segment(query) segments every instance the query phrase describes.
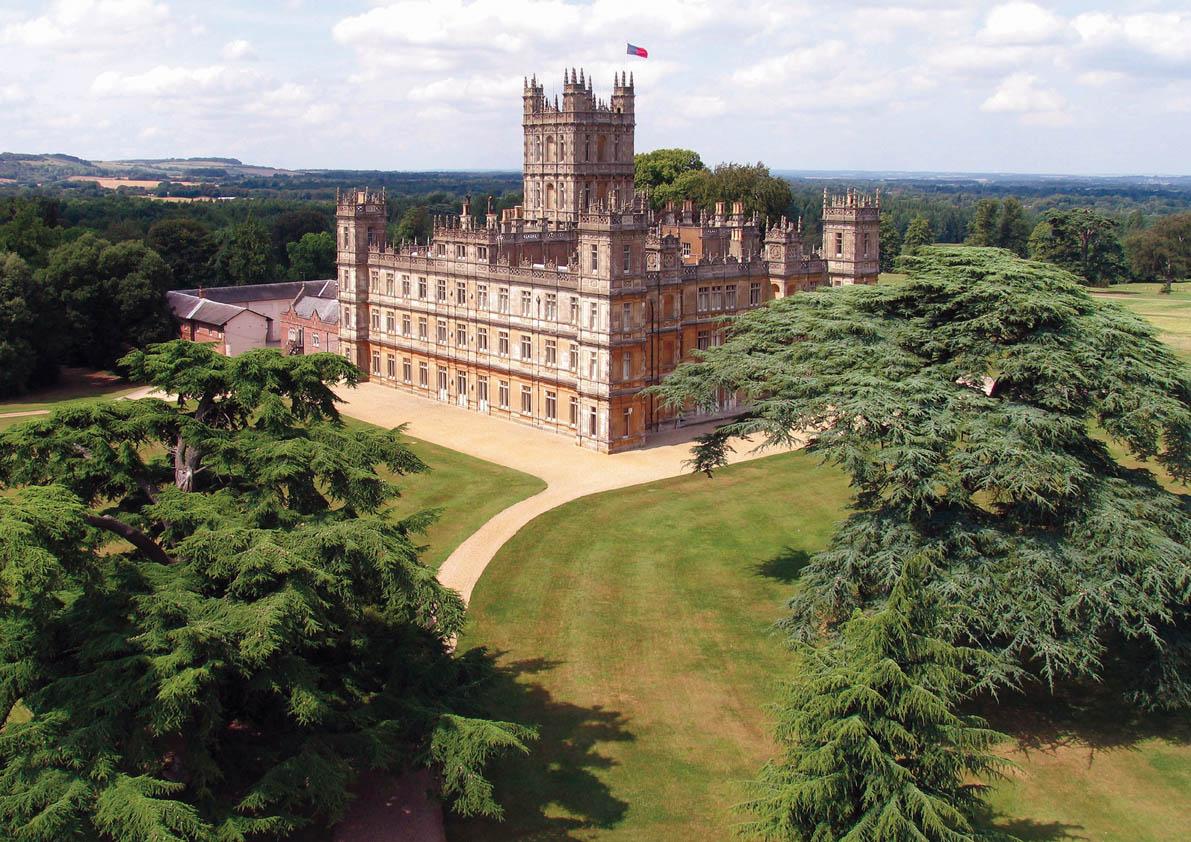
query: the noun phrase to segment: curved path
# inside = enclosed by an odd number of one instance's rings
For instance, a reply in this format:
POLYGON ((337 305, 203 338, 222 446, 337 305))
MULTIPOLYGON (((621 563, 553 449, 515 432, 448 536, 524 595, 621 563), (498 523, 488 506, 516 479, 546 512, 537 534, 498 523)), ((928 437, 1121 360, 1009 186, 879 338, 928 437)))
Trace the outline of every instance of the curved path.
MULTIPOLYGON (((459 545, 439 569, 439 580, 469 601, 476 583, 498 550, 524 525, 546 511, 588 494, 640 484, 687 473, 690 469, 682 463, 690 457, 690 439, 711 426, 693 427, 657 436, 647 448, 609 455, 597 453, 574 445, 569 438, 370 383, 364 383, 352 390, 340 390, 344 414, 388 428, 406 422, 409 435, 536 476, 548 483, 546 489, 499 512, 459 545)), ((736 452, 730 455, 730 462, 744 461, 780 451, 756 452, 749 442, 735 442, 736 452)))

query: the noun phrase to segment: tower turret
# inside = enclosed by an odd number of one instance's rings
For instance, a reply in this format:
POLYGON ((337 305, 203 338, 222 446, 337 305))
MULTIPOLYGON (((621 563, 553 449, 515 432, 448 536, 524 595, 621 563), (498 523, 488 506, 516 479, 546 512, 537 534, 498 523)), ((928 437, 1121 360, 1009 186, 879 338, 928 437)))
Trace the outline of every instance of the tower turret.
POLYGON ((879 273, 879 235, 880 227, 879 192, 873 195, 862 194, 854 188, 849 188, 843 196, 831 196, 825 188, 823 196, 823 256, 826 261, 829 282, 834 286, 858 283, 875 284, 879 273))

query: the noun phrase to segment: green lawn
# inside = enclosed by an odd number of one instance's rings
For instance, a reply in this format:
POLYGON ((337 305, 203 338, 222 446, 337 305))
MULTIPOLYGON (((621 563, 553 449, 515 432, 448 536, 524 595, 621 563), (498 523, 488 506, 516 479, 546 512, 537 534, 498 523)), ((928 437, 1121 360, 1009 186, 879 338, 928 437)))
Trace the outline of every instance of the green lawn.
MULTIPOLYGON (((540 724, 543 736, 529 757, 505 761, 496 772, 498 795, 507 810, 506 823, 451 819, 448 827, 451 842, 512 839, 717 840, 729 838, 743 784, 772 752, 770 706, 777 698, 777 684, 795 665, 772 630, 808 554, 824 546, 844 512, 849 490, 842 474, 796 452, 723 469, 714 479, 687 476, 585 498, 540 516, 502 548, 473 594, 471 624, 460 646, 485 645, 495 652, 505 672, 495 692, 500 716, 540 724)), ((1058 706, 1049 701, 1016 715, 1010 707, 996 724, 1020 739, 1003 747, 1023 764, 1020 776, 998 786, 993 798, 997 823, 1031 839, 1168 840, 1182 838, 1175 818, 1187 806, 1191 747, 1165 720, 1151 719, 1145 730, 1114 712, 1094 730, 1051 717, 1058 706)))
MULTIPOLYGON (((97 398, 113 399, 137 390, 139 385, 126 381, 111 373, 68 368, 63 370, 59 382, 54 386, 14 398, 0 403, 0 414, 25 411, 54 409, 66 403, 97 398)), ((0 423, 10 419, 0 419, 0 423)))
POLYGON ((822 547, 842 514, 848 486, 841 473, 821 468, 805 454, 784 454, 732 467, 710 479, 687 476, 580 499, 535 519, 499 552, 472 595, 472 624, 460 646, 486 645, 500 655, 508 677, 499 692, 501 715, 540 724, 543 734, 530 757, 509 762, 497 775, 499 794, 508 811, 508 823, 452 822, 450 839, 724 839, 733 821, 728 808, 742 797, 741 781, 752 775, 771 750, 771 724, 764 710, 791 661, 772 629, 806 555, 822 547))
POLYGON ((1151 322, 1159 329, 1162 339, 1173 347, 1185 358, 1191 359, 1191 283, 1174 284, 1172 294, 1160 294, 1161 285, 1152 283, 1133 283, 1113 286, 1103 290, 1090 290, 1096 298, 1111 300, 1126 307, 1151 322))

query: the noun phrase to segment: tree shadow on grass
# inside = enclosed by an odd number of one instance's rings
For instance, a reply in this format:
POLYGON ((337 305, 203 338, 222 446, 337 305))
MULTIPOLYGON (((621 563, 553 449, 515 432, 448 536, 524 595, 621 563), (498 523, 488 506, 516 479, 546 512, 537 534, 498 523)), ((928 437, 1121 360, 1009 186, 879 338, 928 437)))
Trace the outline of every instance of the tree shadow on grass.
POLYGON ((776 580, 785 584, 790 584, 798 579, 803 569, 810 560, 810 553, 805 551, 786 546, 777 555, 754 566, 754 572, 758 575, 776 580))
POLYGON ((504 821, 447 817, 448 836, 454 842, 477 840, 574 840, 582 830, 614 827, 624 818, 629 804, 615 796, 597 773, 613 766, 615 762, 599 752, 600 743, 633 741, 622 714, 599 706, 586 707, 555 698, 545 686, 531 678, 559 667, 559 662, 542 659, 531 659, 500 664, 490 693, 492 717, 536 725, 541 733, 527 755, 503 758, 490 769, 496 799, 506 811, 504 821))
POLYGON ((975 824, 982 829, 1009 835, 1024 842, 1063 842, 1067 840, 1087 840, 1091 837, 1079 834, 1084 829, 1081 825, 1016 818, 994 813, 987 807, 983 813, 975 817, 975 824))
POLYGON ((1146 739, 1160 738, 1179 745, 1191 744, 1191 719, 1182 714, 1147 711, 1124 701, 1125 684, 1115 681, 1096 682, 1084 680, 1059 683, 1052 690, 1039 682, 1030 683, 1020 694, 1006 693, 998 699, 981 699, 976 706, 976 711, 986 718, 992 727, 1010 735, 1020 751, 1051 753, 1064 748, 1075 748, 1088 751, 1089 764, 1098 752, 1132 748, 1146 739))

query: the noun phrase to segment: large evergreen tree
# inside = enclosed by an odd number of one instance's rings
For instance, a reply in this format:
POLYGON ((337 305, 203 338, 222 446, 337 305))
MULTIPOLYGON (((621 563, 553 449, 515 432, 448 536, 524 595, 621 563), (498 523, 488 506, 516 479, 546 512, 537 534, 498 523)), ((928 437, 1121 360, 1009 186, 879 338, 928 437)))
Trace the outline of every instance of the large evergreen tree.
POLYGON ((1003 201, 994 241, 989 244, 1007 249, 1022 257, 1026 257, 1030 231, 1023 206, 1017 198, 1010 196, 1003 201))
POLYGON ((880 272, 893 272, 895 259, 900 255, 902 247, 902 237, 891 214, 885 213, 881 215, 879 233, 880 272))
POLYGON ((855 509, 826 550, 814 557, 804 572, 787 626, 796 637, 809 640, 886 597, 907 560, 926 550, 945 560, 929 586, 955 607, 940 634, 1000 654, 1000 670, 1030 669, 1045 678, 1100 675, 1106 657, 1128 656, 1138 700, 1170 707, 1191 704, 1191 521, 1188 498, 1164 489, 1149 471, 1119 465, 1095 427, 1137 458, 1153 460, 1179 482, 1191 481, 1191 373, 1148 323, 1116 306, 1091 299, 1073 275, 1052 265, 1021 260, 1000 249, 932 246, 907 263, 914 276, 905 285, 850 288, 792 296, 736 318, 725 343, 677 370, 658 392, 672 405, 713 406, 718 390, 741 391, 752 411, 701 442, 695 464, 708 470, 723 462, 727 434, 759 435, 767 442, 789 442, 810 436, 810 449, 848 471, 856 488, 855 509))
POLYGON ((997 245, 997 234, 1001 209, 1000 202, 994 199, 983 199, 977 203, 973 217, 969 225, 966 242, 971 245, 984 246, 990 246, 997 245))
POLYGON ((923 584, 930 566, 919 556, 905 566, 886 603, 870 614, 858 612, 841 627, 838 640, 818 647, 802 645, 797 675, 782 703, 777 736, 783 753, 764 768, 745 807, 750 816, 745 834, 777 842, 855 839, 888 842, 969 842, 986 836, 974 819, 981 811, 983 786, 972 779, 994 776, 1005 763, 988 749, 1003 738, 977 717, 956 713, 971 684, 967 669, 985 654, 934 637, 941 620, 937 599, 923 584))
POLYGON ((914 254, 923 247, 934 243, 935 236, 931 228, 930 221, 924 215, 918 214, 910 221, 903 239, 902 248, 902 254, 914 254))
POLYGON ((173 342, 129 355, 124 363, 135 378, 158 385, 171 399, 96 403, 67 409, 0 433, 0 678, 0 804, 0 836, 22 840, 235 840, 283 836, 311 822, 332 823, 343 813, 354 777, 364 769, 436 768, 443 791, 463 813, 498 813, 481 767, 493 752, 523 749, 524 728, 476 717, 475 690, 486 669, 477 654, 452 655, 451 642, 462 626, 463 602, 419 562, 415 534, 429 522, 425 512, 396 520, 384 510, 397 489, 376 472, 380 464, 399 474, 424 469, 396 431, 346 428, 337 417, 332 384, 356 382, 358 371, 336 354, 289 357, 264 349, 227 360, 200 343, 173 342))

